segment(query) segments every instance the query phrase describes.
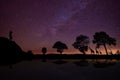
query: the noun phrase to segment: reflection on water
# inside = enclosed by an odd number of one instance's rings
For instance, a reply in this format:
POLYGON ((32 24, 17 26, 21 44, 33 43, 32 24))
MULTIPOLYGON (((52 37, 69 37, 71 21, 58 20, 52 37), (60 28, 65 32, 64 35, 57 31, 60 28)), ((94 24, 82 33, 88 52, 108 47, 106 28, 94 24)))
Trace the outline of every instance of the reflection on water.
POLYGON ((48 61, 44 60, 46 61, 42 60, 42 62, 46 62, 58 64, 62 64, 71 63, 77 65, 75 66, 79 66, 83 67, 92 65, 93 66, 96 68, 103 68, 111 66, 113 66, 120 63, 120 61, 115 59, 86 59, 88 60, 84 59, 78 60, 74 59, 76 60, 72 59, 74 60, 70 59, 72 60, 68 59, 66 60, 64 59, 61 59, 57 60, 46 60, 48 61))
POLYGON ((119 74, 120 72, 120 61, 118 60, 99 59, 95 59, 79 60, 67 59, 67 60, 60 59, 58 60, 41 60, 23 61, 16 64, 1 65, 0 68, 0 80, 22 80, 20 79, 27 80, 66 80, 64 79, 69 80, 120 80, 119 74))

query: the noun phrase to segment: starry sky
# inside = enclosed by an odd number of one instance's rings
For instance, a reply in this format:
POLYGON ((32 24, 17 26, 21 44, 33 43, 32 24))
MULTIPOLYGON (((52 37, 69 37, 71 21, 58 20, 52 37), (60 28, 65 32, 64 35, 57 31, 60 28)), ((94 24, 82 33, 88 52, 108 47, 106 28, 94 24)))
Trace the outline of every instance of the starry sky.
MULTIPOLYGON (((33 54, 41 53, 41 49, 42 47, 46 47, 48 48, 48 52, 55 52, 56 50, 52 48, 53 44, 57 41, 61 41, 64 43, 66 43, 69 49, 64 52, 71 53, 69 52, 75 53, 79 52, 79 51, 73 48, 72 44, 75 40, 75 39, 78 35, 83 34, 89 36, 92 42, 93 36, 95 32, 104 31, 110 35, 111 36, 117 39, 117 43, 116 47, 109 47, 114 50, 119 49, 120 45, 120 0, 0 0, 0 36, 8 37, 9 31, 12 30, 13 32, 13 40, 17 42, 22 48, 24 51, 31 50, 35 53, 33 54)), ((93 43, 91 42, 90 45, 93 49, 95 45, 91 44, 93 43)))

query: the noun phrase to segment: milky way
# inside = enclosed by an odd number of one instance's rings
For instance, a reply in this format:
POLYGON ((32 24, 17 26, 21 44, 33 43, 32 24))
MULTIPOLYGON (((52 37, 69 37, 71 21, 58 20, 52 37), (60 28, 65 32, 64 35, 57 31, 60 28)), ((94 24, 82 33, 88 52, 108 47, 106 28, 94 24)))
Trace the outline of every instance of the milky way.
MULTIPOLYGON (((117 45, 118 46, 114 47, 119 49, 120 41, 120 15, 120 1, 118 0, 1 0, 0 3, 0 36, 3 36, 8 37, 8 33, 10 29, 11 30, 13 31, 14 40, 24 49, 22 50, 30 50, 28 49, 35 51, 41 51, 41 47, 45 46, 47 47, 49 52, 53 52, 56 50, 52 49, 53 44, 57 41, 61 41, 67 44, 69 49, 67 52, 74 52, 78 51, 74 49, 71 44, 75 41, 76 36, 81 35, 79 34, 84 34, 90 37, 91 41, 94 33, 98 31, 104 31, 106 32, 117 39, 117 45)), ((94 47, 91 42, 90 46, 94 47)))

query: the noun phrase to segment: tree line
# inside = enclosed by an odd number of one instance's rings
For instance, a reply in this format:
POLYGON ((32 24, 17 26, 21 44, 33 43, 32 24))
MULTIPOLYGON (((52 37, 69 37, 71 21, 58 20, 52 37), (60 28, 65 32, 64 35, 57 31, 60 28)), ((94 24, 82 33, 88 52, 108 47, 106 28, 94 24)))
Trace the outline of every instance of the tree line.
MULTIPOLYGON (((116 39, 108 35, 106 32, 102 31, 100 32, 96 32, 93 36, 93 38, 92 43, 96 45, 96 49, 95 47, 96 53, 98 53, 98 50, 97 49, 101 47, 99 46, 103 46, 105 48, 106 54, 107 56, 109 54, 107 48, 107 44, 109 46, 113 46, 111 45, 115 46, 116 44, 116 39)), ((76 49, 77 49, 85 55, 88 50, 89 48, 92 54, 93 52, 94 54, 94 50, 90 48, 89 44, 90 42, 90 38, 88 36, 84 35, 80 34, 82 35, 77 36, 74 43, 71 45, 76 49)), ((67 45, 64 43, 60 41, 56 41, 58 42, 55 42, 52 48, 56 48, 57 49, 57 53, 58 51, 61 55, 62 53, 64 50, 64 49, 68 49, 67 45)), ((44 46, 44 48, 42 48, 43 55, 44 54, 48 51, 47 50, 44 46)), ((102 54, 101 51, 100 54, 102 54)), ((112 55, 112 52, 111 53, 112 55)))
MULTIPOLYGON (((116 39, 110 36, 105 32, 103 31, 99 31, 101 32, 96 32, 93 36, 93 38, 92 43, 96 45, 95 50, 97 55, 98 53, 102 54, 102 52, 97 50, 99 48, 101 47, 99 46, 103 46, 105 49, 107 56, 109 54, 107 48, 107 44, 109 46, 113 46, 111 45, 115 46, 116 44, 116 39)), ((88 36, 82 34, 78 36, 77 36, 74 43, 71 45, 76 49, 77 49, 85 55, 89 48, 91 52, 92 53, 94 54, 95 53, 93 49, 91 49, 90 45, 89 47, 90 39, 88 36)), ((58 51, 61 55, 63 53, 64 49, 68 49, 67 45, 64 43, 60 41, 56 41, 58 42, 55 42, 52 48, 56 48, 57 49, 57 53, 58 51)), ((12 34, 13 33, 11 30, 9 33, 9 40, 13 41, 11 40, 13 39, 12 34)), ((43 55, 45 55, 46 51, 47 53, 47 48, 45 47, 43 47, 42 50, 43 55)), ((112 54, 112 50, 110 53, 112 54)), ((119 52, 118 50, 117 52, 119 52)))

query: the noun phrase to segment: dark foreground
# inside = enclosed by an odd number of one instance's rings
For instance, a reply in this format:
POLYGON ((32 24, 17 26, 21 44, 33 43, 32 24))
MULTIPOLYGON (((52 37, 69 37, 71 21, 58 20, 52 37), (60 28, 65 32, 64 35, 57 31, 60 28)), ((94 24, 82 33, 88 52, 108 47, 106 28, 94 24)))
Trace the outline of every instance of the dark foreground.
POLYGON ((61 54, 54 54, 40 55, 36 55, 25 53, 23 55, 2 57, 0 59, 0 80, 120 80, 120 75, 119 77, 120 69, 120 55, 92 55, 70 54, 69 55, 65 54, 59 55, 61 54))
POLYGON ((92 55, 86 54, 88 55, 76 54, 61 54, 63 55, 57 54, 49 54, 45 55, 33 55, 33 59, 120 59, 120 55, 92 55))
POLYGON ((10 56, 12 57, 6 56, 2 57, 1 55, 0 61, 0 65, 17 64, 16 63, 26 60, 32 60, 36 59, 47 60, 47 59, 52 60, 67 59, 69 60, 70 59, 74 59, 72 60, 79 59, 114 59, 119 60, 120 59, 120 55, 92 55, 86 54, 88 55, 76 54, 61 54, 63 55, 57 54, 50 54, 44 55, 40 54, 36 55, 25 53, 23 55, 17 56, 10 56))
POLYGON ((37 60, 24 60, 18 63, 14 64, 4 65, 0 65, 0 80, 120 80, 120 75, 119 77, 120 71, 120 62, 119 60, 103 59, 70 59, 62 59, 56 60, 46 59, 46 61, 42 60, 43 59, 39 59, 37 60))

